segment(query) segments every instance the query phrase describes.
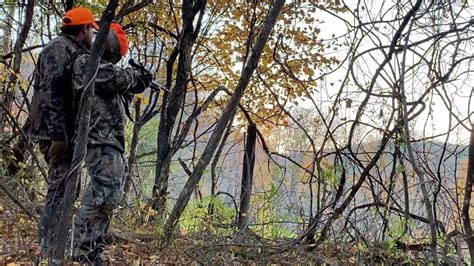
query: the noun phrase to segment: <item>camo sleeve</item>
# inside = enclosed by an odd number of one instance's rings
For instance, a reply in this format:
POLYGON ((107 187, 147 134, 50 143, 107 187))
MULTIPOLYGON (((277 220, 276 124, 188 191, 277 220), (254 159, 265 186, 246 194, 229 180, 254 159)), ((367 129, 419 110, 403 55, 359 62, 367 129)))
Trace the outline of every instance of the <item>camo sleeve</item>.
MULTIPOLYGON (((120 67, 108 62, 101 62, 95 78, 95 83, 94 92, 99 95, 112 97, 116 94, 121 94, 126 92, 131 87, 135 86, 137 82, 137 76, 133 69, 120 67)), ((74 68, 74 82, 77 84, 73 87, 83 89, 87 85, 83 74, 85 74, 88 55, 81 55, 76 61, 74 68)))
POLYGON ((96 81, 97 86, 96 93, 100 94, 107 95, 121 94, 126 92, 130 88, 135 86, 137 82, 137 76, 132 68, 122 68, 111 63, 101 63, 100 67, 97 74, 96 81))

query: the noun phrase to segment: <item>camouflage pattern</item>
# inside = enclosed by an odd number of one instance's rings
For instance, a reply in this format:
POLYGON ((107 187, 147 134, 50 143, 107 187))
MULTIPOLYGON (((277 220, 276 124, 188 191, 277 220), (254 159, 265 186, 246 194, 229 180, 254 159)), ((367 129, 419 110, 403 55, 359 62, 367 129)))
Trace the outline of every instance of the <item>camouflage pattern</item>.
MULTIPOLYGON (((138 74, 132 68, 122 68, 107 62, 102 62, 99 67, 95 81, 94 93, 95 93, 93 100, 88 143, 92 145, 109 145, 114 147, 123 152, 125 144, 125 115, 124 104, 126 91, 132 87, 136 86, 138 74)), ((74 64, 73 81, 75 109, 78 109, 80 98, 87 81, 84 80, 85 67, 89 55, 80 55, 74 64)))
POLYGON ((48 179, 48 185, 47 189, 46 202, 40 217, 38 233, 39 241, 43 249, 43 254, 47 257, 51 257, 51 252, 56 242, 55 228, 58 222, 59 212, 65 191, 65 179, 70 167, 73 155, 72 149, 68 149, 66 153, 58 159, 49 158, 48 153, 52 141, 40 141, 39 146, 40 150, 49 166, 48 179))
POLYGON ((31 107, 27 121, 25 130, 27 134, 33 140, 66 140, 71 141, 74 133, 75 114, 72 109, 72 97, 71 76, 70 72, 71 64, 78 55, 88 52, 87 48, 78 42, 75 37, 67 35, 61 34, 49 42, 40 53, 34 75, 34 93, 32 98, 31 107))
POLYGON ((90 146, 85 160, 91 180, 87 188, 83 197, 80 212, 74 221, 74 241, 75 245, 74 254, 78 259, 84 262, 92 262, 101 254, 105 246, 105 239, 110 223, 114 209, 118 206, 122 197, 122 185, 127 174, 125 159, 122 152, 114 147, 105 145, 99 146, 90 146))

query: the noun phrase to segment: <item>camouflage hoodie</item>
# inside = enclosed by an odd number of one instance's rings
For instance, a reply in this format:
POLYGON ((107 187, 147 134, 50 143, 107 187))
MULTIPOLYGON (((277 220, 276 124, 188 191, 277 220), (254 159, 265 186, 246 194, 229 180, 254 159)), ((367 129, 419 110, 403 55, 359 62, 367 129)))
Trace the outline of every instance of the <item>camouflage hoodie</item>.
POLYGON ((25 132, 29 135, 32 140, 67 140, 71 141, 74 133, 75 114, 72 108, 71 66, 77 56, 88 52, 87 48, 78 42, 75 37, 61 34, 46 45, 39 55, 36 68, 34 74, 34 93, 32 99, 30 111, 25 127, 25 132))
MULTIPOLYGON (((102 61, 99 67, 95 80, 94 94, 92 106, 89 137, 88 140, 88 145, 111 145, 123 152, 125 143, 125 117, 124 102, 126 98, 131 97, 126 91, 137 84, 137 75, 133 69, 129 68, 122 68, 111 63, 102 61)), ((85 79, 86 66, 89 55, 82 55, 77 58, 73 68, 74 109, 78 110, 80 98, 87 83, 85 79)))

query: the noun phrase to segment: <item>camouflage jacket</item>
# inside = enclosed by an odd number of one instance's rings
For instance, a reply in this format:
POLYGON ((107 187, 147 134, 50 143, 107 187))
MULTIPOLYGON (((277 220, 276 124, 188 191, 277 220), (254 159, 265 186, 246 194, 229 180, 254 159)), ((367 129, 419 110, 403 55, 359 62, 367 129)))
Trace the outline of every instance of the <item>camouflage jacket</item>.
MULTIPOLYGON (((137 84, 137 75, 132 68, 123 68, 116 66, 111 63, 101 61, 95 80, 94 94, 91 113, 90 130, 88 140, 88 145, 110 145, 115 147, 123 152, 125 144, 125 116, 124 101, 130 98, 130 94, 126 91, 137 84)), ((77 58, 73 68, 73 82, 75 109, 78 109, 80 98, 87 82, 84 75, 86 72, 86 66, 89 55, 82 55, 77 58)))
POLYGON ((87 48, 81 44, 72 36, 60 34, 46 45, 39 55, 36 68, 34 74, 34 93, 32 98, 30 111, 25 126, 25 132, 29 135, 32 140, 66 140, 71 141, 74 133, 74 126, 76 114, 72 111, 72 95, 71 72, 72 64, 77 56, 88 52, 87 48))

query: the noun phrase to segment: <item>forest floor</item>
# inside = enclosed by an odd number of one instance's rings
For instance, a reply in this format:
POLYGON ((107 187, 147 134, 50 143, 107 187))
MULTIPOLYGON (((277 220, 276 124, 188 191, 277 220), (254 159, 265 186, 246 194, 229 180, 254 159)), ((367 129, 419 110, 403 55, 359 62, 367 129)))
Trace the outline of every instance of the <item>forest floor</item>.
MULTIPOLYGON (((282 240, 277 242, 263 239, 251 234, 235 236, 217 236, 204 232, 179 236, 174 239, 171 243, 163 247, 158 238, 152 234, 136 234, 138 233, 127 234, 114 229, 114 241, 108 245, 103 257, 108 265, 146 265, 169 264, 191 264, 195 265, 204 264, 258 265, 269 264, 277 265, 322 264, 334 264, 355 265, 361 263, 361 259, 367 264, 367 258, 360 258, 360 254, 355 247, 340 247, 336 246, 324 247, 316 251, 307 251, 305 246, 288 244, 289 241, 282 240), (136 237, 129 237, 133 234, 136 237)), ((34 218, 27 216, 24 212, 7 208, 0 202, 0 265, 31 265, 40 256, 40 248, 36 239, 37 233, 37 223, 34 218)), ((80 265, 69 260, 67 265, 80 265)))

